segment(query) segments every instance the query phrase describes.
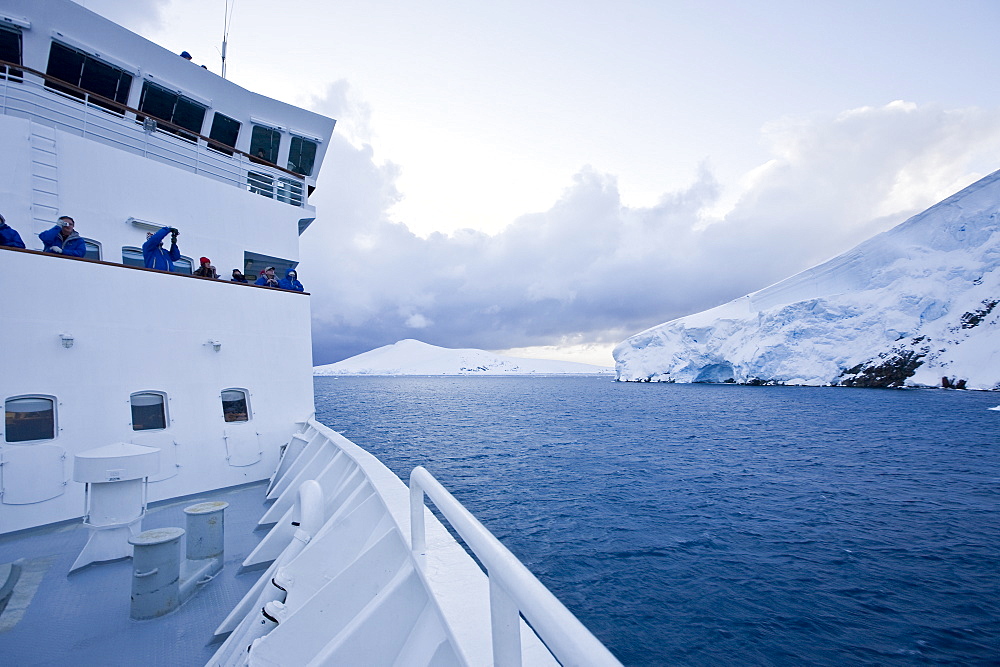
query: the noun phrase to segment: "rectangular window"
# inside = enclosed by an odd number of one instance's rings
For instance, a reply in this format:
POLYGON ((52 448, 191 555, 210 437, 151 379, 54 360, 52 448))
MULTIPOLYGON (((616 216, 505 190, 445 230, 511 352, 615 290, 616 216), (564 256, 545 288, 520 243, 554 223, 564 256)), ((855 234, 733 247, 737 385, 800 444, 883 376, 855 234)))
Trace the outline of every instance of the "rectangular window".
POLYGON ((247 186, 249 191, 258 194, 271 198, 274 196, 274 179, 268 175, 256 172, 248 172, 247 179, 247 186))
MULTIPOLYGON (((168 122, 190 131, 195 134, 200 134, 207 108, 174 92, 147 81, 143 85, 138 109, 148 114, 156 119, 168 122)), ((196 140, 194 136, 171 127, 163 126, 158 128, 190 140, 196 140)), ((141 122, 141 117, 137 119, 141 122)))
POLYGON ((193 262, 192 258, 182 256, 176 262, 172 262, 173 266, 172 272, 191 275, 193 272, 193 262))
POLYGON ((85 258, 96 260, 101 260, 101 247, 99 243, 90 239, 84 239, 86 249, 85 258))
POLYGON ((9 443, 55 439, 55 401, 50 398, 34 396, 7 399, 5 403, 5 441, 9 443))
MULTIPOLYGON (((4 61, 18 65, 22 65, 22 39, 21 32, 17 30, 12 30, 5 27, 0 27, 0 61, 4 61)), ((20 79, 23 73, 20 69, 9 67, 0 67, 0 79, 5 79, 8 75, 14 79, 20 79)))
POLYGON ((281 135, 279 131, 265 126, 254 125, 252 131, 250 149, 251 156, 275 164, 277 163, 281 135))
POLYGON ((132 393, 130 399, 131 407, 132 427, 134 431, 165 429, 167 425, 165 405, 165 396, 160 393, 150 392, 132 393))
MULTIPOLYGON (((54 41, 51 45, 46 73, 50 76, 82 89, 123 105, 127 103, 133 77, 125 71, 54 41)), ((77 90, 46 80, 46 86, 56 89, 68 95, 82 99, 84 95, 77 90)), ((120 114, 125 112, 120 106, 92 98, 92 103, 120 114)))
POLYGON ((226 422, 245 422, 249 421, 249 413, 247 397, 247 391, 240 389, 229 389, 223 391, 221 395, 224 418, 226 422))
MULTIPOLYGON (((238 137, 241 125, 238 121, 216 112, 214 116, 209 138, 231 148, 235 147, 238 137)), ((220 146, 209 144, 209 147, 229 155, 233 155, 232 151, 227 151, 220 146)))
POLYGON ((143 254, 141 248, 131 247, 122 247, 122 263, 126 266, 139 267, 143 267, 145 266, 143 254))
POLYGON ((290 145, 289 155, 287 168, 291 171, 304 176, 310 176, 312 173, 317 151, 317 143, 293 135, 290 145))

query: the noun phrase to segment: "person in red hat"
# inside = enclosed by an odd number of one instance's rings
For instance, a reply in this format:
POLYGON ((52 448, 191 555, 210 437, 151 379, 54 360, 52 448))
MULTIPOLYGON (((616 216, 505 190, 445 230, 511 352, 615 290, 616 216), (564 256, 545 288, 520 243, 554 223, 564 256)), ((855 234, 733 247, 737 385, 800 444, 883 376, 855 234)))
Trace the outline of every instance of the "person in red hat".
POLYGON ((218 277, 217 272, 215 268, 207 257, 200 257, 200 267, 194 271, 194 275, 201 277, 217 279, 218 277))

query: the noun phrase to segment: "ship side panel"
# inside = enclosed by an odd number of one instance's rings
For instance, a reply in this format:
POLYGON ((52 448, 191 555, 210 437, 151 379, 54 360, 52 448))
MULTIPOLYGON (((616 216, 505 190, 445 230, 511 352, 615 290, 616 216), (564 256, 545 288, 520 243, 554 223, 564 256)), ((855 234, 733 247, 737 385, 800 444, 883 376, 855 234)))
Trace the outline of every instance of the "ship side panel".
MULTIPOLYGON (((161 471, 148 486, 152 501, 265 479, 276 466, 279 448, 289 439, 295 424, 313 413, 308 295, 12 250, 0 250, 4 302, 0 346, 4 351, 3 373, 0 377, 0 400, 21 396, 56 397, 56 437, 30 443, 10 443, 0 436, 0 454, 21 455, 39 445, 62 447, 66 456, 61 473, 65 479, 65 492, 56 497, 32 504, 7 504, 0 496, 0 533, 84 515, 84 487, 71 479, 73 454, 120 441, 161 447, 161 471), (167 427, 135 431, 131 395, 151 392, 165 397, 167 427), (226 422, 221 393, 228 389, 244 390, 248 394, 249 421, 226 422)), ((6 465, 0 468, 0 482, 16 488, 23 480, 10 478, 6 465)))

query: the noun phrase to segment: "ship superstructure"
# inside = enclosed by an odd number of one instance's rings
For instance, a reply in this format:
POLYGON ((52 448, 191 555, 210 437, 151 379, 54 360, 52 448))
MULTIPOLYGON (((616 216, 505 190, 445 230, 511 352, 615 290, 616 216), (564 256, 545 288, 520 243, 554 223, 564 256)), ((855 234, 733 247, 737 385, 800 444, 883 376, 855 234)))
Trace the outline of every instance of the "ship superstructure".
POLYGON ((279 449, 312 402, 309 298, 300 293, 230 283, 231 269, 240 269, 252 281, 268 265, 280 276, 298 263, 298 237, 316 216, 309 199, 336 121, 248 91, 67 0, 3 0, 0 4, 0 192, 0 212, 23 239, 29 251, 0 250, 0 283, 4 297, 0 343, 5 357, 0 385, 5 414, 0 446, 0 534, 84 514, 85 484, 72 480, 73 457, 81 451, 120 442, 160 448, 160 470, 148 480, 149 501, 266 478, 274 469, 279 449), (142 247, 148 233, 166 226, 179 229, 177 275, 143 269, 142 247), (82 260, 44 253, 38 236, 65 214, 73 217, 88 249, 82 260), (190 276, 202 256, 210 258, 222 279, 210 280, 190 276))

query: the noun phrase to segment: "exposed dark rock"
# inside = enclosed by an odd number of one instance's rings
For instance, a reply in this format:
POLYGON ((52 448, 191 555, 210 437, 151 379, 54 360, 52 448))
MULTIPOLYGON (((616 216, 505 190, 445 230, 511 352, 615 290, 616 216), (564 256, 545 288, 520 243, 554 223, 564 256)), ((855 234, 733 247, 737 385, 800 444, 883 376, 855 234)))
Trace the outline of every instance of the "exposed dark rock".
POLYGON ((907 350, 898 348, 890 352, 846 370, 842 374, 842 379, 838 383, 843 386, 876 388, 901 387, 905 385, 905 380, 913 375, 918 367, 923 363, 922 359, 926 355, 926 351, 907 350))
POLYGON ((981 323, 992 311, 1000 301, 996 299, 987 299, 982 302, 984 307, 971 312, 966 312, 961 319, 961 329, 970 329, 975 327, 981 323))

